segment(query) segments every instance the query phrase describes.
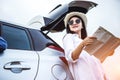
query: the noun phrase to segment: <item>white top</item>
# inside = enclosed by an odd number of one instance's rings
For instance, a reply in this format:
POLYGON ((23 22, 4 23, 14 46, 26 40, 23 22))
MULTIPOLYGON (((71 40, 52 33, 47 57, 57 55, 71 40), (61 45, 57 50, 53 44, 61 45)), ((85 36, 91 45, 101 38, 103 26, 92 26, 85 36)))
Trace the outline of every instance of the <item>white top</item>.
MULTIPOLYGON (((71 54, 73 50, 77 47, 82 40, 83 39, 78 38, 78 35, 76 34, 66 34, 66 35, 63 40, 63 45, 65 52, 65 56, 68 61, 69 67, 74 79, 75 80, 105 80, 104 78, 105 76, 102 66, 99 60, 95 57, 90 55, 85 51, 83 50, 80 55, 79 57, 80 58, 74 61, 73 60, 71 57, 71 54)), ((107 78, 106 80, 108 80, 107 78)))

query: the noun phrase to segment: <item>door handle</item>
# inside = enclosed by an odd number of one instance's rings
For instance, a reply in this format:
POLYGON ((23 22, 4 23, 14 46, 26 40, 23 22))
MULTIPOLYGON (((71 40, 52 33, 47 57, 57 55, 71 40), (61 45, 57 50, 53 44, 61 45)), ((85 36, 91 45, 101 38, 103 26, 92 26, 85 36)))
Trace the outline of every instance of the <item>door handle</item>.
POLYGON ((19 73, 23 71, 24 70, 30 70, 31 69, 30 66, 26 65, 23 61, 15 61, 13 62, 9 62, 4 65, 4 69, 9 70, 10 70, 14 73, 19 73))

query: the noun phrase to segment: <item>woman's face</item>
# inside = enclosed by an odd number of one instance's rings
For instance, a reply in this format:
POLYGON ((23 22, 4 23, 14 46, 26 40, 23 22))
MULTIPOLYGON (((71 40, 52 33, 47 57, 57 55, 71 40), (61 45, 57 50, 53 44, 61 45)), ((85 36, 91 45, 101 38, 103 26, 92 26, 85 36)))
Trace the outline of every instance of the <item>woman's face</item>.
POLYGON ((77 17, 72 17, 68 22, 68 23, 70 30, 76 33, 80 32, 82 28, 83 28, 81 19, 77 17))

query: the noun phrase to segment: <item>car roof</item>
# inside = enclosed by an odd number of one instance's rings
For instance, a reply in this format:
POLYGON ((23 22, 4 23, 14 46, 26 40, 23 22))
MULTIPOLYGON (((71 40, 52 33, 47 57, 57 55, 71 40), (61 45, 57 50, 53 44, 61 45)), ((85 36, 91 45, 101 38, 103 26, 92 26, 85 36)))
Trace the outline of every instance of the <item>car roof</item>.
POLYGON ((18 23, 13 21, 1 19, 0 20, 1 23, 9 24, 10 26, 10 24, 16 26, 24 27, 25 28, 29 28, 29 26, 24 24, 18 23))

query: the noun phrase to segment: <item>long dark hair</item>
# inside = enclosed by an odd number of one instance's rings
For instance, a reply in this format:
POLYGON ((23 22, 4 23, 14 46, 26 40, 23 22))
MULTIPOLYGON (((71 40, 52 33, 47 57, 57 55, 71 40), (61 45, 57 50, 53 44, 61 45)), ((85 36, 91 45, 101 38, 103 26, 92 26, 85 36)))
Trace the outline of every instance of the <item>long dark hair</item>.
MULTIPOLYGON (((73 17, 77 17, 81 19, 83 27, 81 30, 81 39, 83 39, 87 37, 87 33, 85 25, 81 17, 77 16, 72 16, 68 21, 73 17)), ((71 31, 68 24, 67 23, 66 32, 69 33, 74 34, 76 32, 71 31)))

